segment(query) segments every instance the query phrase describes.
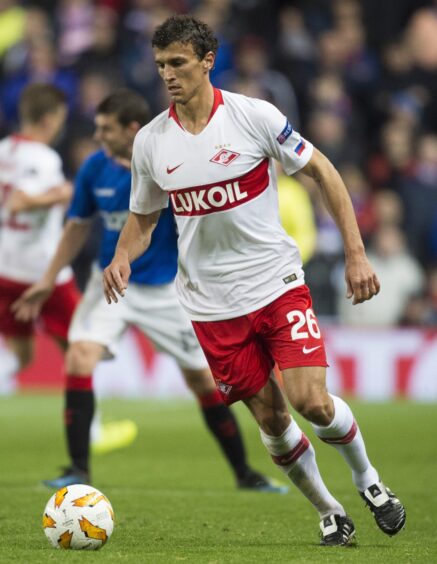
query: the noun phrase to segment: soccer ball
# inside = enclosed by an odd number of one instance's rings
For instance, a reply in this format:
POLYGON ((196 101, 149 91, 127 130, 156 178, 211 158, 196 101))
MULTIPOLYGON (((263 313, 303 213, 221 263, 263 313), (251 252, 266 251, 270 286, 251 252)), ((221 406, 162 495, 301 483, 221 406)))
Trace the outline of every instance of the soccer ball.
POLYGON ((105 495, 93 487, 81 484, 75 484, 58 490, 49 500, 44 510, 43 517, 43 526, 45 534, 51 544, 56 548, 96 550, 102 547, 107 541, 112 533, 114 525, 114 514, 111 504, 105 495))

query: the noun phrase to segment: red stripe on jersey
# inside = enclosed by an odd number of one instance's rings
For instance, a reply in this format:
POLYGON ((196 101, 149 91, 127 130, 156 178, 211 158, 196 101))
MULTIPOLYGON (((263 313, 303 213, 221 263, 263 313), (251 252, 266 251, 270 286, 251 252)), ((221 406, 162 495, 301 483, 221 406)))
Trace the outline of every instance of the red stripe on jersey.
POLYGON ((205 215, 234 208, 255 198, 263 192, 269 186, 269 175, 268 171, 269 161, 267 158, 253 169, 240 177, 200 186, 187 188, 171 191, 170 196, 174 213, 181 216, 192 216, 205 215))
POLYGON ((289 452, 282 455, 270 455, 275 463, 280 466, 288 466, 294 463, 308 448, 310 444, 308 439, 305 434, 302 434, 302 437, 299 443, 291 450, 289 452))
POLYGON ((355 438, 357 431, 357 425, 355 421, 354 421, 348 433, 342 437, 332 438, 324 437, 320 437, 322 441, 323 441, 329 444, 348 444, 355 438))
MULTIPOLYGON (((219 106, 224 104, 223 98, 221 90, 217 89, 218 88, 213 88, 214 94, 213 105, 207 123, 209 123, 216 111, 219 106)), ((169 112, 168 117, 175 120, 179 127, 184 128, 180 121, 176 111, 176 107, 174 103, 169 107, 169 112)))

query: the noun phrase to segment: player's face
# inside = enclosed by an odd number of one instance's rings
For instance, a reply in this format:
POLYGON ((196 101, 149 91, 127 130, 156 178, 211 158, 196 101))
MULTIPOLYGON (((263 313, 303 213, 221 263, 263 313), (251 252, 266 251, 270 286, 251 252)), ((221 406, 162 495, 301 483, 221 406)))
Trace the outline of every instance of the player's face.
POLYGON ((131 155, 133 142, 137 129, 130 125, 126 126, 122 125, 118 120, 116 114, 98 114, 95 118, 95 132, 94 137, 101 145, 108 156, 113 157, 127 157, 131 155))
POLYGON ((185 44, 178 42, 174 42, 164 49, 154 49, 154 56, 158 71, 166 86, 169 94, 172 101, 179 104, 187 104, 205 84, 209 83, 209 77, 208 72, 212 67, 214 63, 214 55, 211 51, 205 55, 204 59, 200 60, 196 54, 191 43, 185 44))

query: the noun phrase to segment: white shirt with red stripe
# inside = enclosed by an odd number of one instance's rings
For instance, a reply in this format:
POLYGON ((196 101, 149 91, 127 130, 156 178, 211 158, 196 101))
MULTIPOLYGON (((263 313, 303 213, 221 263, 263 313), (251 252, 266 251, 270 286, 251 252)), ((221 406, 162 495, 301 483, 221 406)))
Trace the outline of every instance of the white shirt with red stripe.
POLYGON ((176 285, 180 301, 192 320, 207 321, 228 319, 247 314, 268 304, 290 289, 304 283, 301 258, 295 241, 286 234, 280 223, 275 171, 273 159, 279 160, 287 174, 291 175, 307 164, 313 152, 313 146, 293 130, 286 117, 268 102, 214 89, 214 103, 209 122, 201 133, 194 135, 185 130, 178 119, 174 106, 159 115, 139 132, 135 140, 132 164, 132 187, 130 208, 134 213, 145 214, 167 207, 170 198, 179 231, 179 266, 176 285))
MULTIPOLYGON (((7 200, 14 190, 20 190, 32 196, 36 196, 62 184, 65 180, 59 155, 52 149, 46 145, 18 135, 12 135, 0 141, 0 277, 22 283, 35 283, 45 271, 55 252, 62 233, 63 225, 64 209, 62 205, 55 205, 12 214, 6 209, 7 200)), ((68 267, 61 271, 57 279, 57 283, 64 283, 72 278, 72 269, 68 267)))

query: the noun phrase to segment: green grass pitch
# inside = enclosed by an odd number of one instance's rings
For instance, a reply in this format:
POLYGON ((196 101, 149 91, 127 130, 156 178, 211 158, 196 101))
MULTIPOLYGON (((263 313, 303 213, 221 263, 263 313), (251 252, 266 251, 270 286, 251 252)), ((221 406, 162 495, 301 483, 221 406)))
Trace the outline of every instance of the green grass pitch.
MULTIPOLYGON (((230 471, 202 423, 199 411, 192 401, 107 401, 102 404, 105 419, 132 418, 139 426, 139 437, 130 448, 93 458, 93 484, 108 496, 114 507, 116 519, 114 534, 106 546, 98 552, 61 551, 51 548, 44 535, 41 524, 42 511, 51 493, 40 484, 42 479, 55 476, 59 465, 66 461, 61 421, 62 397, 54 395, 21 395, 0 400, 0 563, 99 562, 168 564, 182 562, 207 564, 230 563, 261 563, 320 562, 413 563, 437 562, 437 438, 437 406, 405 403, 375 404, 351 403, 367 442, 368 452, 387 484, 402 498, 407 510, 407 528, 394 539, 380 533, 353 487, 348 469, 334 449, 316 440, 307 424, 300 422, 315 446, 321 471, 328 486, 347 508, 357 527, 357 544, 351 547, 325 548, 318 546, 318 515, 294 488, 286 495, 261 494, 236 491, 230 471)), ((243 406, 238 405, 236 411, 243 430, 252 465, 276 478, 283 477, 273 466, 260 441, 257 429, 243 406)))

